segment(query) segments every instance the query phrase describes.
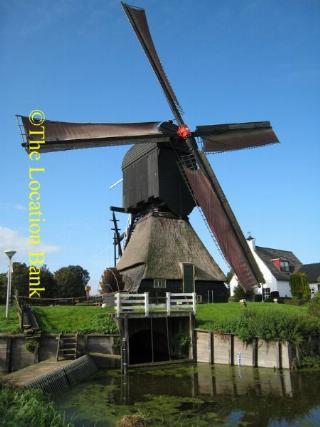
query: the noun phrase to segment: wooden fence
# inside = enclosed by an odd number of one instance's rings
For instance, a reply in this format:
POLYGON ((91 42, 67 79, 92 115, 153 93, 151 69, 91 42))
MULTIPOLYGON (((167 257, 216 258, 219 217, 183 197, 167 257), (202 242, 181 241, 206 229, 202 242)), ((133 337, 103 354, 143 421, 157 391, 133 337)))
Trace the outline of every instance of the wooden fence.
POLYGON ((35 306, 38 305, 74 305, 78 304, 85 305, 101 305, 103 301, 101 296, 96 296, 88 298, 86 296, 82 297, 57 298, 32 298, 20 296, 19 295, 18 299, 21 304, 26 304, 35 306))
POLYGON ((165 297, 163 303, 159 302, 159 298, 155 303, 149 296, 149 292, 139 294, 121 293, 115 293, 115 308, 117 316, 127 313, 144 313, 145 317, 152 313, 158 312, 166 313, 168 316, 175 312, 191 312, 196 313, 196 293, 173 293, 167 292, 165 297))

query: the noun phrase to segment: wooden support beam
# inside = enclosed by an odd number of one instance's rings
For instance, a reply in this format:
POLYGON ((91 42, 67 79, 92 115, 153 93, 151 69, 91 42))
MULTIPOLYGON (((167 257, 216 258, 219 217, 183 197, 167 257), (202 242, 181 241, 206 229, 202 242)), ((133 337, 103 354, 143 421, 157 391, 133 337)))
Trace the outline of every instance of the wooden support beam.
POLYGON ((114 212, 125 213, 126 213, 126 210, 124 208, 120 207, 110 206, 110 210, 114 212))
POLYGON ((10 336, 6 338, 6 355, 5 364, 5 368, 7 372, 11 372, 12 364, 11 356, 12 350, 12 339, 10 336))
POLYGON ((152 355, 151 360, 153 364, 154 362, 154 353, 153 336, 153 320, 151 316, 150 318, 150 326, 151 342, 151 357, 152 355))
POLYGON ((168 317, 166 317, 166 329, 167 341, 168 353, 169 359, 171 362, 171 358, 170 343, 169 328, 168 321, 168 317))

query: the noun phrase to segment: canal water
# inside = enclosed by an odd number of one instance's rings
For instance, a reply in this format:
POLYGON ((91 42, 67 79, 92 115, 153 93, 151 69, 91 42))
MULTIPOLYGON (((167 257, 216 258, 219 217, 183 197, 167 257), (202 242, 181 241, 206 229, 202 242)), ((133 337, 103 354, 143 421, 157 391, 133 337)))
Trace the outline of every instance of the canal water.
POLYGON ((147 368, 130 369, 128 377, 124 378, 118 370, 100 370, 90 381, 78 385, 62 396, 55 399, 59 408, 76 426, 93 427, 116 427, 123 415, 141 414, 150 420, 148 425, 155 427, 210 427, 214 426, 231 427, 241 426, 274 427, 320 427, 320 371, 291 372, 287 370, 281 371, 270 369, 204 364, 184 364, 147 368))

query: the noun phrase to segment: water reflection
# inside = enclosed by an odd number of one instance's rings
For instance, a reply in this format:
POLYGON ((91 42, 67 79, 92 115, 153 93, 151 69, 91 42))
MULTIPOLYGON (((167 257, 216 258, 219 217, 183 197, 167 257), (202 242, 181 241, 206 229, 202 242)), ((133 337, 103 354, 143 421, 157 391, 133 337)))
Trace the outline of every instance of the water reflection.
POLYGON ((60 408, 66 410, 68 415, 75 416, 76 424, 80 426, 116 426, 122 415, 139 412, 152 420, 151 425, 156 427, 175 426, 193 427, 222 426, 234 427, 239 426, 279 427, 320 426, 320 372, 291 372, 287 370, 282 371, 218 365, 199 364, 197 365, 180 365, 150 369, 142 368, 131 370, 127 378, 121 376, 118 371, 100 371, 94 379, 73 389, 61 400, 57 400, 60 408))

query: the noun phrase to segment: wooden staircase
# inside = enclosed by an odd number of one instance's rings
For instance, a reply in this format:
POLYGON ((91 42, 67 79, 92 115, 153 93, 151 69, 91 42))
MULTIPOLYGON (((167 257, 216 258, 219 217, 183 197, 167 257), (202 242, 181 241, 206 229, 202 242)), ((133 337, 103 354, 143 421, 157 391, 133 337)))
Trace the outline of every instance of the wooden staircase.
POLYGON ((56 357, 57 361, 61 360, 72 359, 76 359, 78 356, 78 333, 76 334, 60 334, 58 338, 57 356, 56 357))

